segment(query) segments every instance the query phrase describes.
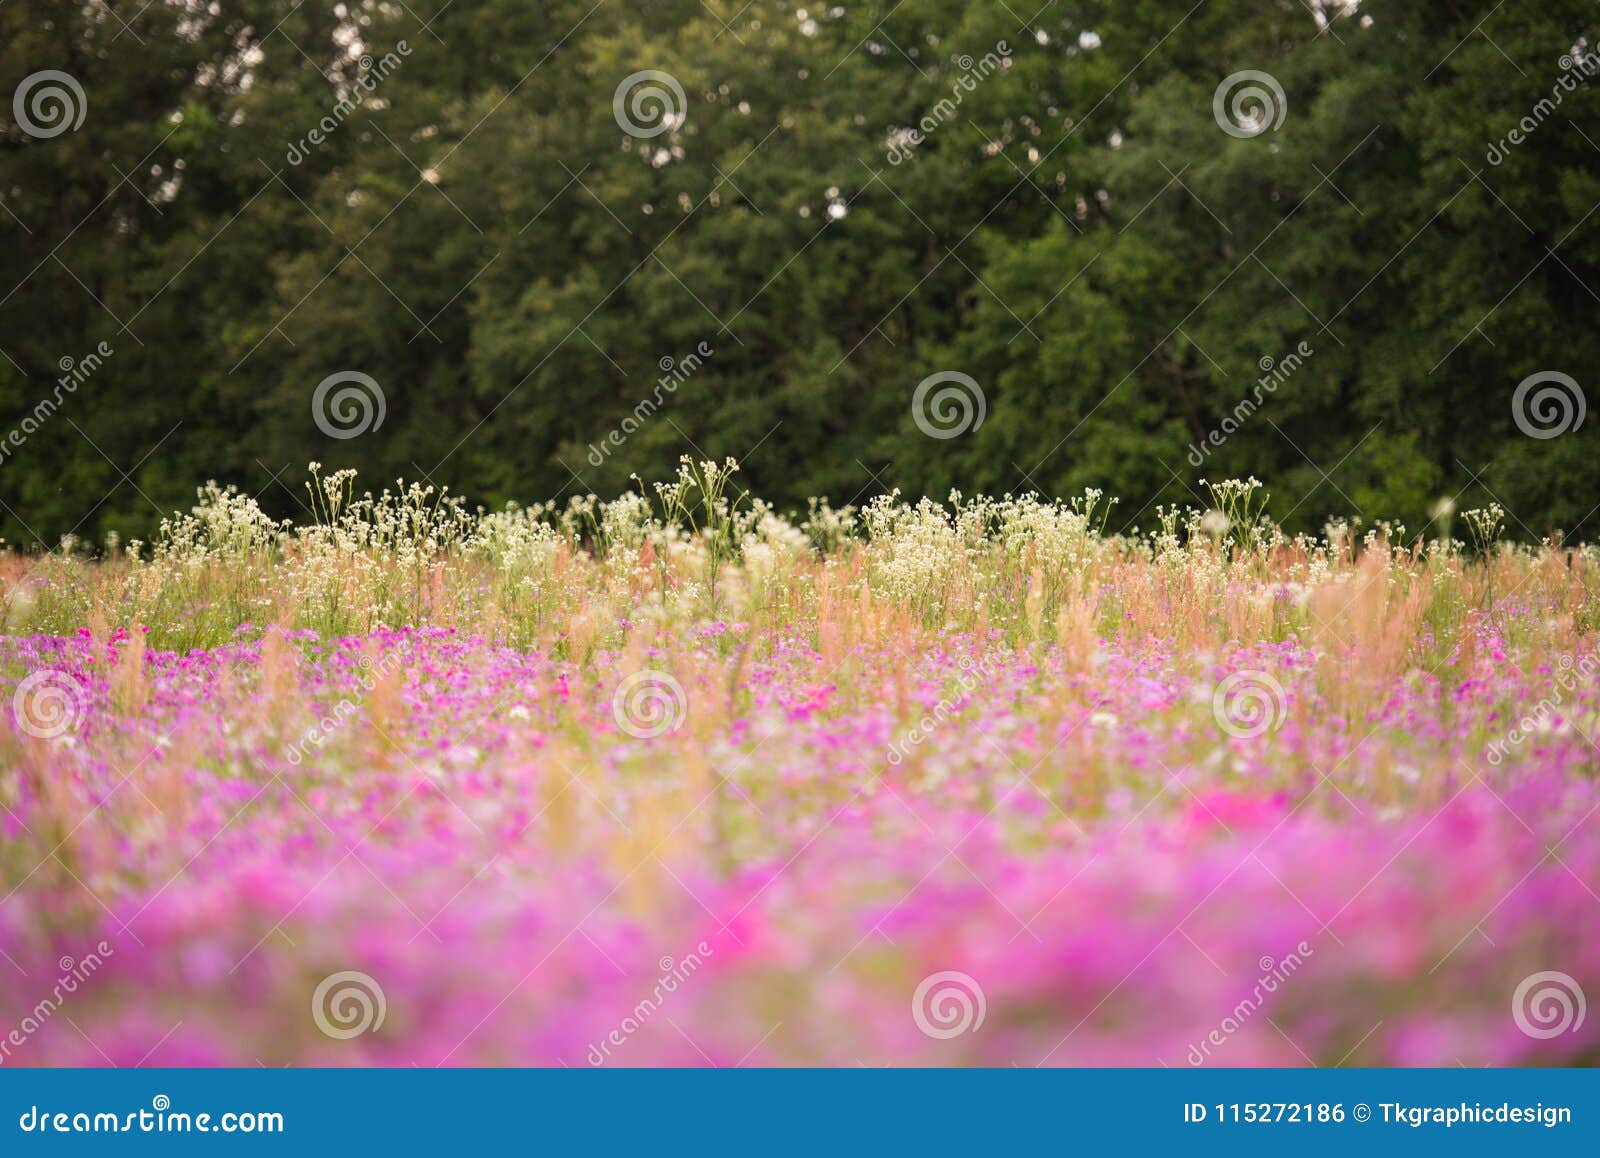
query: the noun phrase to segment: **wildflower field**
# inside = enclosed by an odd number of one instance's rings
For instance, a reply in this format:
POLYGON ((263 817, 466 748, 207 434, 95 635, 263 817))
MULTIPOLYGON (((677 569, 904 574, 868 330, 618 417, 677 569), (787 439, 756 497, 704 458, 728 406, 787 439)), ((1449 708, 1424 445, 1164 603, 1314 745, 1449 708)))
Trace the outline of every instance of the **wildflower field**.
POLYGON ((0 559, 0 1065, 1019 1065, 1540 1065, 1600 1063, 1600 1020, 1584 1004, 1600 983, 1599 558, 1587 548, 1509 546, 1493 507, 1423 538, 1384 524, 1289 538, 1264 521, 1255 482, 1213 485, 1208 510, 1153 508, 1119 534, 1128 513, 1092 492, 1073 504, 1019 498, 873 503, 785 519, 743 491, 730 467, 686 462, 676 482, 618 500, 475 514, 423 487, 366 495, 348 473, 313 474, 305 520, 274 524, 246 497, 211 486, 151 544, 0 559))

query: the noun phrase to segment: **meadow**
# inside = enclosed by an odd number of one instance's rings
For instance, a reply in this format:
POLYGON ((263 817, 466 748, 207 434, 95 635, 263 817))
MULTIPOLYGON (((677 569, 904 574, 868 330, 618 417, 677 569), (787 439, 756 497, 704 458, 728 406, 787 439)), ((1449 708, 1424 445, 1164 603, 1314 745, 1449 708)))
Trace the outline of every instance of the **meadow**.
POLYGON ((1256 481, 1215 483, 1195 505, 1128 512, 1093 490, 1074 502, 960 496, 811 510, 787 519, 743 490, 732 463, 684 462, 675 481, 627 495, 481 513, 421 485, 367 493, 350 473, 313 470, 302 520, 275 523, 246 496, 211 485, 150 542, 0 558, 0 1065, 1019 1065, 1600 1065, 1600 1023, 1584 1006, 1600 977, 1600 762, 1600 558, 1591 547, 1512 545, 1497 507, 1441 516, 1426 529, 1339 524, 1291 538, 1268 521, 1256 481))

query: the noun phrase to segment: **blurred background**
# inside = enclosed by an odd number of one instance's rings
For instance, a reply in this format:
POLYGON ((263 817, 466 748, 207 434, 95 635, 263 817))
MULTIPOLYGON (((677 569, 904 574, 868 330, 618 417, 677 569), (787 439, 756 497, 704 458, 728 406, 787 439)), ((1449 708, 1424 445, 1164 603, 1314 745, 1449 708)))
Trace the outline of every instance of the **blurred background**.
POLYGON ((1154 524, 1156 504, 1202 502, 1200 480, 1255 475, 1273 490, 1272 514, 1299 531, 1335 518, 1403 519, 1410 534, 1437 534, 1449 509, 1503 503, 1512 535, 1593 534, 1600 464, 1586 397, 1600 363, 1600 7, 1591 0, 1361 0, 910 0, 822 5, 764 0, 78 0, 9 0, 0 9, 0 533, 13 548, 149 534, 207 478, 240 487, 277 515, 302 518, 306 462, 358 467, 367 486, 428 480, 485 505, 607 494, 671 474, 680 455, 739 459, 741 485, 782 507, 859 502, 884 491, 1072 494, 1091 485, 1121 497, 1110 528, 1154 524), (927 410, 954 381, 968 410, 930 435, 927 410))

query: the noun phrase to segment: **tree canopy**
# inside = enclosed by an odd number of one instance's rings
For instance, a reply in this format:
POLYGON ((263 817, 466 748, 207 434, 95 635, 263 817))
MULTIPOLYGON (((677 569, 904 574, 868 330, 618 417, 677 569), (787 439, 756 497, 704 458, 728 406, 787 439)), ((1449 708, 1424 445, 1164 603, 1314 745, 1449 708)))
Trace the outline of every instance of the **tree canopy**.
POLYGON ((1092 485, 1122 497, 1115 521, 1151 524, 1155 503, 1195 502, 1202 480, 1254 474, 1273 490, 1272 516, 1303 529, 1331 517, 1400 518, 1416 534, 1445 507, 1501 502, 1519 536, 1594 535, 1600 476, 1594 421, 1580 421, 1600 358, 1600 12, 1592 2, 1190 0, 922 0, 822 6, 773 0, 349 0, 156 0, 155 4, 10 0, 0 14, 0 233, 0 531, 12 547, 149 530, 208 478, 237 485, 282 515, 298 514, 305 462, 436 482, 485 505, 622 489, 671 474, 679 455, 740 460, 742 486, 781 504, 859 502, 880 491, 1072 494, 1092 485), (976 405, 955 437, 929 436, 927 406, 976 405))

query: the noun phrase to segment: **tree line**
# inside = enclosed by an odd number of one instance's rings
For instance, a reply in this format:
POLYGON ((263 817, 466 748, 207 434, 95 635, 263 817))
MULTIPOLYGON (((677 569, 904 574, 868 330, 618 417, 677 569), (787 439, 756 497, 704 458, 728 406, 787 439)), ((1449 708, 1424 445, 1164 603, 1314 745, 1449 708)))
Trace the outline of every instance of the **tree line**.
POLYGON ((301 517, 306 461, 359 468, 369 485, 421 478, 486 505, 618 492, 671 474, 680 455, 740 460, 739 485, 780 505, 862 502, 880 491, 1120 495, 1115 524, 1151 527, 1157 504, 1202 502, 1201 479, 1260 477, 1286 526, 1318 530, 1328 518, 1402 519, 1412 533, 1438 534, 1450 509, 1501 502, 1515 535, 1593 535, 1600 469, 1587 402, 1600 361, 1599 12, 1586 0, 1539 3, 1263 0, 1058 0, 1041 8, 979 0, 823 5, 772 0, 411 0, 307 4, 286 0, 76 4, 15 0, 0 9, 0 235, 0 534, 15 548, 149 533, 207 478, 237 485, 279 515, 301 517))

